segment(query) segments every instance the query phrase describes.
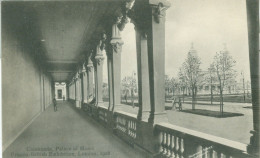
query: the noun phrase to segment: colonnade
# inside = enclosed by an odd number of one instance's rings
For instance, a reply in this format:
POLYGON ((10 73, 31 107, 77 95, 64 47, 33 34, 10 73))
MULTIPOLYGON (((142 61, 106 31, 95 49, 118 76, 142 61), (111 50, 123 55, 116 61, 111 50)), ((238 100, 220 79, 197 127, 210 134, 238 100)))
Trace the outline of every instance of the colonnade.
POLYGON ((125 8, 122 8, 119 12, 118 10, 108 25, 108 22, 96 40, 86 54, 86 59, 80 64, 78 69, 72 80, 69 84, 69 98, 76 101, 76 106, 80 108, 84 103, 89 104, 93 104, 97 107, 103 105, 102 91, 103 85, 103 66, 105 55, 107 55, 108 80, 109 94, 109 105, 108 110, 114 112, 122 107, 121 102, 121 55, 124 42, 121 37, 120 31, 121 32, 130 19, 135 24, 137 55, 139 98, 139 107, 138 118, 152 123, 161 118, 166 119, 165 115, 164 100, 164 79, 165 69, 164 63, 165 57, 165 12, 168 7, 170 7, 170 3, 165 0, 145 2, 137 2, 132 0, 126 2, 125 8), (132 8, 136 2, 134 11, 133 12, 132 8), (143 16, 143 9, 145 10, 145 14, 143 16))
MULTIPOLYGON (((109 105, 107 109, 112 114, 122 108, 120 91, 121 81, 121 55, 124 42, 121 37, 120 33, 129 20, 135 25, 137 60, 139 100, 139 109, 137 118, 142 124, 137 128, 147 128, 143 131, 148 131, 154 124, 162 122, 168 122, 165 111, 165 91, 164 87, 165 83, 164 79, 165 73, 165 13, 170 4, 165 0, 158 0, 140 1, 128 0, 118 14, 117 10, 115 15, 109 23, 105 23, 105 25, 95 41, 87 52, 86 58, 79 67, 69 86, 69 98, 76 101, 76 106, 80 108, 84 104, 90 104, 95 108, 103 106, 102 90, 103 84, 103 66, 104 56, 107 55, 107 59, 109 96, 109 105), (143 126, 142 123, 147 123, 152 126, 143 126)), ((251 44, 258 46, 258 42, 259 36, 255 37, 249 30, 250 54, 252 89, 253 110, 254 118, 254 127, 252 140, 248 148, 249 152, 255 153, 259 145, 259 72, 259 68, 254 67, 259 61, 258 47, 253 47, 251 44)), ((254 17, 253 13, 254 9, 247 9, 249 22, 253 21, 254 17)), ((248 26, 250 31, 257 30, 257 26, 250 22, 248 26)), ((253 8, 250 4, 255 2, 248 0, 248 7, 253 8)), ((144 134, 138 134, 142 140, 144 134)), ((141 143, 146 144, 145 139, 141 143)), ((149 131, 147 135, 149 138, 149 131)))

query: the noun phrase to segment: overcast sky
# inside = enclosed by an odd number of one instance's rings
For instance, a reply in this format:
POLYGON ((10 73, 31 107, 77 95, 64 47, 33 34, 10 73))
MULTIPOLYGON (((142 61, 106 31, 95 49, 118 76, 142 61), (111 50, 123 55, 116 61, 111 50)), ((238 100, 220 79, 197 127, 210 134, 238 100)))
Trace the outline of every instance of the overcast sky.
MULTIPOLYGON (((173 76, 177 76, 179 68, 186 58, 192 42, 202 62, 201 68, 206 70, 213 58, 216 52, 223 49, 223 44, 226 43, 228 51, 232 55, 234 60, 236 60, 236 68, 238 72, 244 71, 245 77, 249 79, 249 66, 248 43, 247 30, 246 7, 244 0, 170 0, 172 5, 167 11, 166 20, 166 45, 165 43, 166 51, 166 64, 165 62, 166 70, 166 74, 173 76)), ((122 73, 121 77, 127 76, 132 74, 132 71, 136 71, 136 60, 135 33, 133 24, 128 24, 122 33, 122 37, 124 41, 122 56, 122 73)), ((106 64, 105 62, 104 73, 106 73, 106 64)))

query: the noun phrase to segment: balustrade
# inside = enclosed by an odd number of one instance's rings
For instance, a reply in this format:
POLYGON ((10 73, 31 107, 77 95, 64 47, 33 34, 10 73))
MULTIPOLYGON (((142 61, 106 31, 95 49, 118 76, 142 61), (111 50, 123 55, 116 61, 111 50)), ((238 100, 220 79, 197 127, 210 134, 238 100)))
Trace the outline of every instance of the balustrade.
POLYGON ((135 139, 137 134, 136 133, 136 127, 137 119, 135 115, 132 115, 128 113, 120 111, 121 112, 117 111, 119 112, 115 112, 116 122, 116 128, 119 133, 121 133, 121 135, 125 136, 131 139, 135 139))
POLYGON ((98 117, 101 122, 106 125, 108 121, 108 117, 107 119, 108 115, 108 110, 104 107, 100 106, 99 108, 98 106, 98 117))
POLYGON ((166 123, 155 124, 155 130, 160 133, 160 154, 162 157, 185 158, 246 158, 251 156, 246 153, 246 147, 247 145, 211 135, 196 131, 195 131, 177 126, 166 123))

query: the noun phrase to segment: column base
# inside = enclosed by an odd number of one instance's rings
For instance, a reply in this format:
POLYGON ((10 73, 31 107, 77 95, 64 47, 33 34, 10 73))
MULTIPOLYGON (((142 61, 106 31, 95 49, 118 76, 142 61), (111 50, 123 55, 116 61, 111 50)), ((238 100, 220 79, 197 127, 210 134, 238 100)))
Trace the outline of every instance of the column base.
POLYGON ((250 131, 251 134, 253 134, 250 138, 250 143, 247 147, 247 152, 250 154, 258 156, 260 155, 259 151, 260 149, 259 134, 257 131, 250 131))
POLYGON ((77 108, 81 108, 81 101, 80 100, 76 100, 76 106, 77 108))
POLYGON ((161 122, 167 122, 165 123, 170 122, 168 120, 166 111, 162 112, 156 112, 152 113, 151 111, 148 121, 148 122, 153 124, 157 124, 161 122))
POLYGON ((104 102, 102 101, 103 102, 99 101, 101 102, 97 102, 96 106, 95 104, 96 107, 103 106, 104 106, 104 102))
POLYGON ((124 106, 126 105, 120 104, 116 104, 115 106, 114 104, 114 108, 111 108, 113 112, 117 111, 121 111, 123 107, 124 106))
POLYGON ((140 121, 147 122, 148 122, 150 114, 150 111, 138 111, 137 119, 140 121))

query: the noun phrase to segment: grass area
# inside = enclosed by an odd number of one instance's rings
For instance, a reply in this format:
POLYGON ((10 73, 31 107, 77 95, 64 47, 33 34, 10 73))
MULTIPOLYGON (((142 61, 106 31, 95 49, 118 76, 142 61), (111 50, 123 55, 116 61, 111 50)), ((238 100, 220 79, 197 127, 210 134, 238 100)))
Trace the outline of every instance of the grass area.
POLYGON ((182 110, 182 112, 190 113, 200 115, 214 117, 221 118, 232 117, 239 116, 243 116, 244 114, 239 113, 223 112, 223 114, 222 114, 218 111, 214 111, 199 109, 192 110, 188 109, 189 110, 182 110))

